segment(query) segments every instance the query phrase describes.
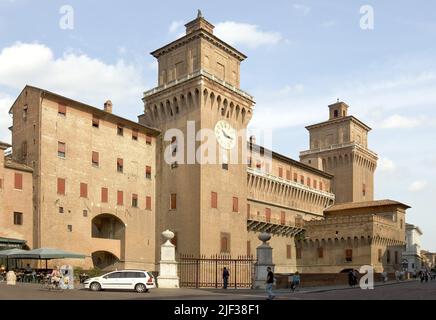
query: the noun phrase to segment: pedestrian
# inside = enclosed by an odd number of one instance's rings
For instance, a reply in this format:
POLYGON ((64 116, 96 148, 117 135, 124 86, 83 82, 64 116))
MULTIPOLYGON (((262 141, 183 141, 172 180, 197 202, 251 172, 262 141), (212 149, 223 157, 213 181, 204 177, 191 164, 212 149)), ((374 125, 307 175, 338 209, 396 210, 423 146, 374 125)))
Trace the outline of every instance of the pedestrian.
POLYGON ((424 273, 422 270, 419 272, 420 282, 423 283, 425 278, 424 273))
POLYGON ((357 270, 355 270, 353 271, 354 279, 354 285, 357 286, 359 277, 359 274, 357 270))
POLYGON ((223 269, 223 289, 227 289, 228 286, 229 272, 225 266, 223 269))
POLYGON ((267 300, 271 300, 275 298, 275 296, 272 291, 274 282, 274 274, 272 271, 271 267, 267 267, 267 278, 265 284, 266 282, 266 290, 268 294, 268 296, 267 300))
POLYGON ((384 270, 381 274, 382 276, 383 282, 387 282, 388 280, 387 272, 385 271, 384 270))
POLYGON ((300 284, 300 276, 298 271, 296 271, 292 278, 291 288, 292 292, 294 292, 300 284))
POLYGON ((355 285, 355 277, 353 269, 352 271, 351 269, 348 273, 348 282, 351 288, 352 287, 355 285))

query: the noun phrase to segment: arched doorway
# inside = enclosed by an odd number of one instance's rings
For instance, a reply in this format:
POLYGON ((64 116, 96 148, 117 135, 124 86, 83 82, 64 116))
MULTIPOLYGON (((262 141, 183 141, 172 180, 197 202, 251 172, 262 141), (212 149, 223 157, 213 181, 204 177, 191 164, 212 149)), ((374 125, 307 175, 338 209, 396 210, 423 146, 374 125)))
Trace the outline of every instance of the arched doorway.
POLYGON ((107 251, 97 251, 92 253, 92 259, 94 267, 100 269, 115 269, 115 264, 120 261, 119 260, 115 255, 107 251))
POLYGON ((102 214, 97 216, 92 219, 92 237, 94 238, 111 239, 124 240, 125 234, 125 224, 117 217, 113 215, 109 214, 102 214))

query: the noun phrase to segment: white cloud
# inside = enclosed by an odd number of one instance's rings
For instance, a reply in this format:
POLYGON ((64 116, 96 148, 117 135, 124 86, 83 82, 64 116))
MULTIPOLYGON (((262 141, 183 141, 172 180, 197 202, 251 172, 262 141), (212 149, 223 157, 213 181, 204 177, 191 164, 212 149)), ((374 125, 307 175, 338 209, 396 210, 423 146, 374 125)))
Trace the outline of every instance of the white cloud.
POLYGON ((417 180, 419 181, 415 181, 409 186, 408 190, 412 192, 417 192, 422 190, 427 186, 427 182, 422 180, 417 180))
POLYGON ((329 20, 324 22, 321 24, 322 27, 327 28, 334 26, 337 24, 337 21, 333 20, 329 20))
POLYGON ((176 32, 181 30, 178 30, 184 25, 184 21, 180 20, 176 21, 172 21, 170 25, 168 30, 171 34, 176 32))
POLYGON ((302 13, 304 15, 306 15, 310 13, 311 9, 311 8, 305 5, 299 4, 293 4, 293 8, 298 11, 302 13))
POLYGON ((217 24, 213 33, 218 37, 232 45, 244 45, 250 48, 254 48, 265 45, 274 45, 284 40, 281 34, 277 32, 272 32, 260 30, 259 26, 251 24, 235 22, 231 21, 225 21, 217 24))
POLYGON ((71 52, 64 53, 61 57, 55 57, 53 51, 45 45, 36 43, 17 43, 9 47, 3 48, 0 53, 0 85, 19 91, 27 84, 43 88, 98 107, 107 99, 111 99, 114 103, 114 112, 133 119, 141 112, 141 93, 147 87, 143 78, 142 65, 127 64, 122 59, 113 64, 108 64, 98 59, 92 58, 84 54, 71 52))
POLYGON ((12 125, 11 117, 8 113, 9 110, 14 100, 11 96, 1 93, 0 94, 0 141, 7 142, 11 142, 10 132, 8 128, 12 125))
POLYGON ((380 158, 378 162, 378 164, 377 169, 382 172, 393 172, 396 168, 396 167, 395 163, 391 160, 387 158, 380 158))
POLYGON ((396 114, 389 117, 382 122, 381 125, 382 128, 390 129, 407 128, 412 128, 420 126, 423 123, 424 119, 422 118, 407 117, 396 114))
POLYGON ((299 93, 302 93, 304 90, 304 85, 300 84, 297 84, 293 85, 287 85, 281 89, 279 91, 280 94, 299 93))

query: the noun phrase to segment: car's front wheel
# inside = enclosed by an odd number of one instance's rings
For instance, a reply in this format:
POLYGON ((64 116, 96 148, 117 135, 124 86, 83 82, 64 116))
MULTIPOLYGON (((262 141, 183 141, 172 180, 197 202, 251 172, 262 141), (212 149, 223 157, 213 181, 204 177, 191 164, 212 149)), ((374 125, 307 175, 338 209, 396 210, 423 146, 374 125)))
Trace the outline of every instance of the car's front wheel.
POLYGON ((92 284, 91 282, 90 289, 93 291, 100 291, 101 289, 101 285, 97 282, 93 282, 92 284))
POLYGON ((146 292, 147 290, 146 286, 144 284, 140 283, 136 285, 135 288, 136 292, 141 293, 146 292))

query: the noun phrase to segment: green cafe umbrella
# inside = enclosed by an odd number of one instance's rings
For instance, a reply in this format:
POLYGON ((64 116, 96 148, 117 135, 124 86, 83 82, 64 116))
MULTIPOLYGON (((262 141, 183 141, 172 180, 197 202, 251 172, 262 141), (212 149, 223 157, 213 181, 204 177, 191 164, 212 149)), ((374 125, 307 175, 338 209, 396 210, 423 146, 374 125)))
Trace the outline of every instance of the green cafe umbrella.
POLYGON ((8 270, 9 266, 9 259, 10 259, 12 255, 22 254, 27 252, 27 251, 15 248, 11 249, 3 250, 0 251, 0 258, 6 258, 6 267, 8 270))
POLYGON ((46 268, 47 270, 47 260, 56 259, 73 258, 84 259, 86 256, 82 254, 74 253, 65 251, 60 249, 48 248, 39 248, 33 250, 27 251, 9 256, 9 258, 26 259, 32 259, 45 260, 46 268))
POLYGON ((10 258, 29 259, 38 259, 47 260, 52 259, 75 258, 84 259, 86 256, 82 254, 74 253, 65 251, 60 249, 48 248, 40 248, 32 250, 23 252, 9 256, 10 258))

